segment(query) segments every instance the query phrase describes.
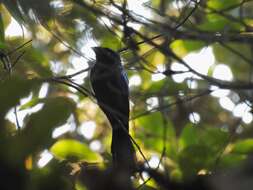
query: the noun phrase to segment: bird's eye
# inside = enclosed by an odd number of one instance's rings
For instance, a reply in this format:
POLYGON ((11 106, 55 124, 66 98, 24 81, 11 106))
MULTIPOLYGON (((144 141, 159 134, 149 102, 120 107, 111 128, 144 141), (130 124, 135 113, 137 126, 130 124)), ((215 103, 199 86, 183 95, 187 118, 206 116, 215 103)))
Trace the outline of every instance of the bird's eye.
POLYGON ((107 50, 107 54, 109 54, 111 56, 115 56, 116 53, 109 49, 107 50))
POLYGON ((118 59, 119 58, 119 54, 118 53, 113 51, 114 50, 108 49, 107 49, 106 53, 109 57, 113 57, 114 59, 118 59))

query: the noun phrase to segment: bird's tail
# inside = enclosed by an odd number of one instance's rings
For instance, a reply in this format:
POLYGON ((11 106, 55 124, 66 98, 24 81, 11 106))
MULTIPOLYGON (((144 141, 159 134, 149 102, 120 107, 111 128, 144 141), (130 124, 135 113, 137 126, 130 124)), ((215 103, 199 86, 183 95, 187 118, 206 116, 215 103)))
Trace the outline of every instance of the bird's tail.
POLYGON ((111 148, 113 159, 113 163, 117 168, 121 168, 126 170, 132 172, 136 170, 136 157, 134 148, 127 130, 123 130, 125 129, 121 127, 115 128, 114 126, 112 134, 112 143, 111 148))

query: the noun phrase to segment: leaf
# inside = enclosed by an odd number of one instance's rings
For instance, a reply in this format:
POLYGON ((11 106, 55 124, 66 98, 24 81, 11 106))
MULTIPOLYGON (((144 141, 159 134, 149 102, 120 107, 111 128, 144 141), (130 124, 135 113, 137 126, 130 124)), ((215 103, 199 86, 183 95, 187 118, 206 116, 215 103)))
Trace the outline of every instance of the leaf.
POLYGON ((29 176, 30 180, 28 184, 25 189, 30 190, 35 190, 44 189, 51 190, 55 189, 56 190, 68 190, 73 189, 73 183, 70 178, 66 177, 69 175, 69 165, 65 162, 60 162, 54 159, 52 159, 45 167, 41 168, 34 167, 33 169, 29 171, 29 176))
POLYGON ((199 50, 205 46, 205 43, 201 41, 182 40, 176 40, 170 44, 171 49, 179 56, 182 57, 186 55, 191 52, 199 50))
POLYGON ((241 0, 209 0, 207 4, 208 6, 209 7, 213 9, 220 10, 228 8, 233 6, 234 5, 239 5, 240 1, 241 0))
MULTIPOLYGON (((213 47, 213 52, 217 61, 221 63, 227 64, 229 66, 233 73, 236 73, 236 76, 242 80, 244 79, 246 80, 248 76, 244 74, 250 69, 250 67, 249 63, 248 63, 240 57, 234 54, 233 52, 226 48, 218 44, 215 44, 211 47, 213 47)), ((230 43, 226 44, 228 47, 238 52, 243 56, 249 59, 250 61, 251 53, 250 46, 243 44, 230 43)))
POLYGON ((0 11, 0 49, 4 47, 4 42, 5 38, 4 34, 5 34, 4 30, 4 26, 2 17, 2 13, 0 11))
POLYGON ((4 6, 0 5, 0 10, 2 18, 2 20, 4 28, 5 29, 8 27, 11 22, 11 16, 8 11, 4 6))
POLYGON ((153 51, 150 55, 146 56, 145 60, 147 60, 148 64, 152 65, 153 66, 160 65, 165 63, 166 57, 161 52, 157 51, 153 51))
POLYGON ((35 113, 31 114, 24 128, 20 134, 12 140, 10 149, 9 153, 10 157, 22 159, 36 151, 44 149, 51 145, 52 141, 51 135, 54 128, 61 125, 65 123, 70 116, 70 114, 74 112, 75 104, 71 99, 63 97, 52 98, 46 99, 44 105, 41 110, 35 113), (19 145, 18 147, 15 145, 19 145))
POLYGON ((68 139, 63 139, 65 140, 60 140, 55 143, 50 149, 51 152, 59 159, 68 159, 77 161, 84 160, 88 162, 101 162, 102 159, 99 154, 95 153, 89 149, 87 145, 76 140, 68 139))
POLYGON ((203 130, 200 136, 200 144, 207 145, 205 146, 209 147, 209 151, 213 154, 214 157, 221 152, 228 142, 229 138, 229 134, 228 133, 223 131, 219 128, 215 128, 209 127, 210 128, 205 128, 205 130, 203 130))
POLYGON ((24 104, 21 106, 20 105, 19 111, 21 111, 25 109, 30 108, 36 105, 41 102, 45 102, 43 100, 45 99, 41 99, 36 97, 34 98, 28 102, 24 104))
POLYGON ((253 152, 253 139, 243 139, 245 140, 241 140, 235 143, 233 149, 232 148, 232 153, 244 154, 248 154, 253 152))
POLYGON ((219 31, 236 31, 234 30, 241 31, 239 30, 243 29, 243 25, 237 22, 234 22, 218 14, 208 14, 204 20, 203 23, 197 26, 200 29, 204 31, 212 32, 219 31))
POLYGON ((49 57, 45 56, 42 51, 41 51, 38 49, 30 48, 26 50, 26 53, 23 58, 29 63, 33 63, 31 64, 25 64, 26 70, 32 70, 32 73, 36 72, 36 74, 42 77, 48 77, 52 76, 52 73, 50 69, 49 62, 49 57))
POLYGON ((179 138, 179 149, 183 149, 189 146, 193 145, 197 145, 199 142, 199 135, 198 128, 190 124, 186 126, 183 129, 179 138))
POLYGON ((232 154, 223 155, 220 159, 219 163, 219 167, 223 168, 227 168, 231 167, 233 168, 240 165, 240 164, 245 163, 242 161, 245 161, 247 157, 246 155, 237 154, 231 153, 232 154))
POLYGON ((179 149, 180 147, 179 158, 180 167, 183 172, 185 177, 190 177, 197 174, 201 169, 208 169, 212 167, 221 151, 223 150, 229 138, 228 133, 224 132, 219 128, 213 128, 209 127, 209 128, 202 129, 195 127, 189 125, 184 128, 180 136, 179 141, 179 149))
POLYGON ((2 49, 6 48, 6 44, 2 42, 0 42, 0 49, 2 49))
POLYGON ((163 136, 163 121, 160 113, 158 112, 154 113, 152 113, 147 116, 139 118, 136 122, 137 122, 138 126, 140 126, 143 131, 140 130, 136 131, 136 135, 146 147, 156 150, 160 152, 162 150, 163 144, 162 138, 163 136))
POLYGON ((212 163, 213 159, 213 155, 211 153, 208 148, 210 148, 208 146, 200 145, 191 145, 181 151, 179 155, 179 165, 184 177, 187 178, 191 177, 196 176, 199 171, 203 169, 208 169, 212 163))
POLYGON ((3 81, 0 85, 1 92, 0 95, 0 117, 2 114, 2 116, 12 107, 18 104, 20 98, 27 96, 34 85, 41 85, 41 82, 40 82, 36 80, 27 80, 16 77, 12 77, 3 81))
MULTIPOLYGON (((117 36, 115 35, 111 35, 113 34, 104 31, 102 36, 101 34, 100 37, 101 46, 105 47, 109 47, 109 48, 117 50, 121 43, 121 42, 117 36)), ((104 30, 106 30, 105 28, 104 30)))
POLYGON ((170 178, 174 181, 178 181, 182 180, 182 171, 180 169, 177 168, 173 169, 170 173, 170 178))
POLYGON ((75 106, 75 104, 71 99, 64 97, 56 97, 52 98, 49 98, 44 100, 45 104, 44 103, 43 109, 36 113, 32 114, 27 124, 27 127, 34 125, 40 125, 45 127, 50 126, 52 126, 50 127, 62 125, 74 110, 75 106))
POLYGON ((6 8, 12 16, 14 18, 21 24, 23 24, 24 20, 24 19, 21 12, 18 7, 17 4, 13 4, 12 2, 8 1, 4 1, 3 3, 6 8))

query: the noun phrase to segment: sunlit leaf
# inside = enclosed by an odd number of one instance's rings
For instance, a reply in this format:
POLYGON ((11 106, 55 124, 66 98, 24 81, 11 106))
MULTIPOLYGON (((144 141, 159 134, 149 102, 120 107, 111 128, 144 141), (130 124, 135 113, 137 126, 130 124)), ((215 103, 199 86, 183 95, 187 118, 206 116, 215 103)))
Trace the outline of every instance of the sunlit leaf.
POLYGON ((200 41, 196 41, 182 40, 177 40, 173 42, 170 45, 171 49, 179 56, 182 57, 186 55, 191 52, 199 50, 203 47, 204 47, 205 43, 200 41))
MULTIPOLYGON (((117 50, 119 47, 121 43, 119 37, 116 36, 110 33, 106 32, 104 32, 101 39, 101 46, 106 47, 108 47, 112 49, 117 50)), ((105 28, 104 30, 106 30, 105 28)))
POLYGON ((7 27, 8 27, 11 22, 11 16, 10 15, 4 6, 0 5, 0 10, 2 18, 2 22, 4 23, 2 23, 5 30, 7 27))
POLYGON ((87 190, 87 188, 85 186, 84 187, 82 183, 78 182, 75 184, 75 189, 78 190, 87 190))
POLYGON ((76 140, 68 139, 64 139, 66 140, 60 140, 55 143, 50 149, 51 151, 57 158, 62 159, 77 160, 84 160, 88 162, 101 162, 101 158, 99 155, 99 154, 92 152, 87 145, 76 140))
POLYGON ((232 151, 234 153, 244 154, 248 154, 253 152, 253 139, 243 139, 245 140, 241 140, 235 143, 233 148, 232 151))
POLYGON ((205 31, 209 31, 213 32, 218 31, 225 31, 223 30, 229 31, 233 31, 237 30, 238 31, 242 29, 243 29, 243 25, 237 22, 234 22, 218 14, 209 14, 206 16, 206 20, 203 23, 198 26, 198 28, 205 31))
POLYGON ((37 98, 33 98, 33 99, 25 104, 22 105, 22 107, 21 105, 19 109, 20 111, 25 109, 30 108, 36 105, 40 102, 42 102, 42 99, 37 98))
POLYGON ((24 22, 24 18, 21 11, 19 9, 17 5, 18 4, 14 4, 8 0, 3 2, 5 7, 6 7, 12 16, 13 17, 21 24, 25 23, 24 22))
MULTIPOLYGON (((252 11, 252 2, 239 0, 208 0, 195 5, 194 1, 158 0, 142 1, 144 12, 132 12, 132 2, 128 1, 127 9, 125 13, 121 13, 124 0, 115 0, 116 6, 107 0, 90 1, 86 0, 15 0, 15 4, 10 0, 0 1, 0 46, 9 56, 12 63, 25 51, 9 75, 0 60, 0 121, 1 153, 0 159, 15 169, 15 177, 20 165, 24 166, 29 155, 32 159, 29 175, 31 184, 26 182, 28 187, 19 189, 71 189, 70 185, 79 190, 87 189, 81 185, 81 181, 71 180, 76 177, 74 168, 69 169, 69 161, 99 162, 112 159, 108 152, 111 142, 111 129, 105 116, 91 100, 66 86, 55 83, 49 87, 45 98, 41 99, 41 82, 37 80, 20 79, 15 76, 44 79, 73 73, 86 66, 86 59, 79 59, 79 56, 88 57, 87 61, 92 57, 86 49, 96 44, 116 50, 127 47, 120 54, 130 77, 135 75, 137 80, 130 85, 131 113, 131 134, 148 160, 151 155, 162 156, 160 172, 183 185, 189 185, 187 179, 197 176, 202 171, 215 175, 228 167, 238 166, 253 152, 253 139, 243 139, 243 134, 238 141, 236 136, 232 140, 230 131, 221 130, 221 126, 233 124, 234 116, 226 107, 225 103, 236 107, 239 102, 245 101, 250 107, 251 97, 250 90, 239 90, 231 88, 228 96, 216 98, 212 96, 197 98, 186 103, 187 98, 209 88, 212 82, 201 79, 192 80, 188 78, 181 83, 174 81, 174 76, 181 77, 169 71, 174 61, 173 57, 163 54, 160 50, 168 47, 181 58, 209 46, 213 49, 216 63, 209 70, 210 77, 216 64, 225 64, 231 69, 234 81, 250 82, 252 59, 251 41, 252 11), (29 35, 5 38, 4 34, 13 17, 28 31, 29 35), (82 122, 97 121, 95 138, 87 143, 82 134, 82 122), (81 125, 78 129, 64 134, 58 139, 52 137, 53 130, 72 126, 72 121, 81 125), (46 157, 40 152, 50 149, 55 157, 44 167, 39 164, 46 157), (193 125, 187 120, 192 112, 200 113, 201 122, 193 125), (131 35, 133 46, 126 37, 125 24, 135 30, 131 35), (30 39, 34 42, 11 53, 7 53, 30 39), (99 150, 102 142, 105 151, 101 155, 92 151, 90 147, 99 150), (6 115, 16 104, 21 106, 16 115, 11 112, 6 115), (25 100, 24 98, 31 94, 32 100, 21 105, 25 100), (158 68, 160 72, 157 79, 154 73, 158 68), (168 71, 165 77, 161 76, 164 69, 168 71), (172 103, 182 98, 178 105, 172 103), (17 130, 18 120, 22 126, 17 130), (180 27, 174 29, 182 21, 180 27), (149 16, 143 13, 150 12, 149 16), (138 85, 138 76, 141 80, 138 85), (140 28, 133 26, 139 24, 140 28), (125 19, 126 13, 130 14, 125 19)), ((141 189, 157 189, 159 182, 151 178, 141 189)), ((73 80, 84 87, 90 89, 88 76, 81 80, 76 75, 73 80)), ((189 66, 202 73, 202 67, 208 58, 199 57, 203 63, 197 67, 190 64, 195 60, 189 60, 189 66)), ((242 122, 242 127, 251 131, 251 123, 242 122)), ((134 182, 137 187, 142 182, 138 174, 134 182)), ((137 158, 143 160, 137 150, 137 158)), ((90 181, 96 183, 96 177, 90 181)), ((15 182, 16 178, 7 181, 15 182)))
POLYGON ((235 6, 233 5, 238 5, 239 7, 240 0, 208 0, 208 4, 207 2, 208 7, 218 10, 226 9, 227 8, 235 6))
POLYGON ((150 54, 147 58, 148 63, 153 66, 156 66, 160 64, 160 65, 165 63, 165 61, 166 57, 163 55, 165 54, 163 54, 158 51, 154 51, 154 52, 150 54))

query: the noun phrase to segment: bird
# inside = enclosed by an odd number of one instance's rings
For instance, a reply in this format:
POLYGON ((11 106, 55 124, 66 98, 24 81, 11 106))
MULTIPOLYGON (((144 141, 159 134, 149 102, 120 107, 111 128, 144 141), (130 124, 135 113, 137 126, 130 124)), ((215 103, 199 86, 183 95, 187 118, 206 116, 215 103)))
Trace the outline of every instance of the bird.
POLYGON ((110 123, 112 128, 112 136, 111 149, 113 165, 117 168, 121 168, 130 171, 134 171, 136 167, 136 161, 135 150, 130 137, 129 132, 129 93, 128 80, 127 75, 121 63, 120 55, 116 52, 109 48, 103 47, 93 47, 96 57, 95 63, 90 72, 90 78, 91 84, 95 97, 100 108, 104 112, 110 123))

